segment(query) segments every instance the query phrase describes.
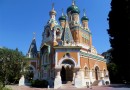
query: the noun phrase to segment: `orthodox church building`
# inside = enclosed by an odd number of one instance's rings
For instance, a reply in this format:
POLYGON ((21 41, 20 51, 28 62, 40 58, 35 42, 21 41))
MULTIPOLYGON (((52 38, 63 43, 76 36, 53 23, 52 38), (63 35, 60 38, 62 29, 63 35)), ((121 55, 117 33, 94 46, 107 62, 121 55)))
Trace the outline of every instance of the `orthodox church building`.
POLYGON ((79 8, 75 4, 73 1, 71 6, 67 8, 67 14, 62 13, 62 14, 59 18, 59 24, 56 18, 56 12, 53 5, 51 12, 49 12, 50 18, 47 23, 44 27, 44 30, 42 34, 42 40, 39 53, 38 51, 37 53, 35 37, 34 39, 33 39, 28 52, 27 56, 31 58, 36 58, 36 60, 32 60, 31 64, 30 65, 34 70, 35 78, 40 79, 44 79, 48 81, 51 86, 54 86, 54 88, 58 88, 64 84, 70 83, 71 84, 78 88, 89 85, 95 85, 93 84, 102 85, 106 83, 104 82, 106 82, 110 83, 109 78, 108 72, 106 64, 106 60, 103 56, 98 54, 96 50, 92 44, 92 35, 88 25, 89 20, 84 11, 84 15, 80 20, 80 15, 79 17, 80 12, 79 8))

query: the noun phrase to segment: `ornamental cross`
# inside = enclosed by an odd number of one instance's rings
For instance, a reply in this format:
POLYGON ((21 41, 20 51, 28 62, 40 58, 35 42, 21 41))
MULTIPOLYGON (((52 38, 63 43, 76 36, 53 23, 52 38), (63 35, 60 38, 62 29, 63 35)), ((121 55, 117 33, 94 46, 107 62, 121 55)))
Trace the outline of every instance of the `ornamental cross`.
POLYGON ((72 5, 75 5, 75 0, 72 0, 72 5))
POLYGON ((54 11, 54 3, 52 3, 52 8, 54 11))
POLYGON ((33 32, 33 38, 35 38, 36 34, 37 33, 33 32))
POLYGON ((83 8, 84 16, 86 16, 86 10, 84 9, 83 8))
POLYGON ((63 11, 64 12, 62 7, 62 16, 64 15, 63 11))

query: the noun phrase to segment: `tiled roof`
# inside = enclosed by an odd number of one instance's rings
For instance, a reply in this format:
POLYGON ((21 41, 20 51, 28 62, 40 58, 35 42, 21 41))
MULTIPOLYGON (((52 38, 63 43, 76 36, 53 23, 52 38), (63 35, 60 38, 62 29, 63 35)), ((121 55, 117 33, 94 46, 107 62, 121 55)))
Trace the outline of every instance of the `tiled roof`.
POLYGON ((34 37, 29 48, 28 53, 29 53, 33 56, 36 56, 37 54, 37 50, 36 41, 34 37))
POLYGON ((67 26, 63 31, 61 39, 64 43, 64 41, 70 43, 74 41, 70 30, 67 26))

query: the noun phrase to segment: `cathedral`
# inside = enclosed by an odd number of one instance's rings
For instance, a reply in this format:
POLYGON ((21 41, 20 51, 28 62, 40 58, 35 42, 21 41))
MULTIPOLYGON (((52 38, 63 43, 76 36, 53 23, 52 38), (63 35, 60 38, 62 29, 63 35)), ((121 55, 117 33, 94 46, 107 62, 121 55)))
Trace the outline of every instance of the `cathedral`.
POLYGON ((104 85, 107 83, 111 84, 110 83, 109 76, 106 64, 106 59, 101 55, 97 53, 97 51, 92 44, 92 35, 88 25, 89 20, 84 11, 84 14, 81 19, 79 15, 80 13, 78 6, 76 6, 75 2, 72 2, 72 5, 69 6, 66 11, 66 14, 62 13, 58 20, 59 20, 59 24, 56 18, 56 11, 53 4, 52 9, 49 13, 50 17, 50 18, 45 26, 44 25, 44 30, 42 34, 42 40, 39 53, 37 50, 35 37, 33 39, 27 54, 27 57, 32 58, 32 61, 30 61, 30 68, 31 66, 33 73, 34 71, 34 79, 47 80, 49 83, 49 85, 54 87, 55 89, 60 87, 64 84, 71 84, 76 87, 79 88, 86 86, 95 85, 104 85))

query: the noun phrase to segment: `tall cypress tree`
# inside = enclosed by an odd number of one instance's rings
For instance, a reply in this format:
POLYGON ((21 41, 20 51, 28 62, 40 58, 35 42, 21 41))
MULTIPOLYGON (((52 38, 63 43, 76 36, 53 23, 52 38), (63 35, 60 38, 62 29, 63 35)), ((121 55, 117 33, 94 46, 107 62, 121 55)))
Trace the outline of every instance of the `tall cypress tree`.
POLYGON ((110 37, 110 42, 112 49, 113 47, 112 58, 113 56, 112 61, 113 62, 117 65, 118 68, 117 79, 116 81, 121 81, 121 83, 124 79, 125 80, 130 82, 130 32, 129 34, 130 30, 130 0, 112 0, 111 3, 111 11, 110 11, 108 16, 109 26, 108 33, 110 37))

